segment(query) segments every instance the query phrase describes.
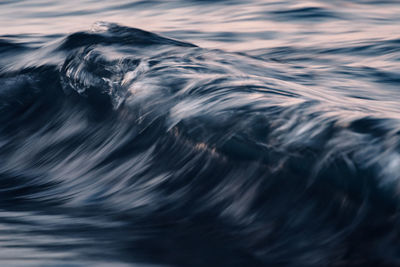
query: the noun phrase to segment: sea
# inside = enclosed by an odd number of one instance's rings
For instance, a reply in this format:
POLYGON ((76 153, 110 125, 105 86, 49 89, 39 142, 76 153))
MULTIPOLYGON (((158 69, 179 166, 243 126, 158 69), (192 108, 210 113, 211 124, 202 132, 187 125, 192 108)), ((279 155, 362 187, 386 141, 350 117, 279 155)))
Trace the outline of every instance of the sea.
POLYGON ((400 266, 400 2, 396 0, 298 0, 113 0, 0 0, 0 266, 61 266, 65 267, 106 266, 250 267, 263 266, 317 267, 374 266, 400 266))

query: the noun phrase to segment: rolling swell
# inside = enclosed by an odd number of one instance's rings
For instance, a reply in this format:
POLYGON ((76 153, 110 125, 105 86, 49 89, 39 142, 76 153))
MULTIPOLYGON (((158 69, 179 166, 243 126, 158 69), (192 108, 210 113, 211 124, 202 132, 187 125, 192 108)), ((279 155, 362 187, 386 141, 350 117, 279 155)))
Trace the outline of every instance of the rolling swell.
POLYGON ((282 72, 286 64, 266 57, 203 49, 191 44, 169 39, 149 32, 108 23, 98 23, 92 31, 74 33, 51 41, 38 48, 26 44, 0 40, 1 63, 0 84, 0 222, 2 234, 11 238, 5 243, 22 263, 69 262, 92 264, 98 260, 118 264, 137 262, 184 266, 318 266, 394 266, 399 263, 398 196, 400 166, 398 110, 389 102, 372 105, 373 97, 366 99, 328 88, 312 86, 312 78, 300 72, 282 72))

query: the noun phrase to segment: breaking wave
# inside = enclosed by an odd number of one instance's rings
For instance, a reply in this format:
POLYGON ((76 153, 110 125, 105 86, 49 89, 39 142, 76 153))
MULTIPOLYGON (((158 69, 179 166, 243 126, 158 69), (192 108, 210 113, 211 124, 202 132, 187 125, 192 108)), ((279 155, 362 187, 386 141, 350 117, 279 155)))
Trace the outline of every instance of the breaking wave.
MULTIPOLYGON (((62 36, 44 37, 40 46, 4 38, 0 40, 0 225, 5 249, 0 253, 2 261, 17 259, 24 263, 64 263, 93 264, 97 261, 119 264, 142 263, 188 266, 363 266, 370 264, 393 266, 400 263, 399 231, 400 123, 397 88, 400 82, 394 73, 377 69, 338 66, 328 70, 312 71, 300 63, 311 53, 320 55, 367 54, 398 49, 399 40, 395 39, 346 48, 297 50, 291 47, 250 53, 234 53, 200 48, 192 44, 170 39, 142 30, 101 22, 88 31, 62 36), (373 83, 387 85, 368 93, 361 88, 370 88, 373 83), (299 57, 298 64, 285 62, 285 57, 299 57), (362 85, 358 91, 345 86, 354 83, 362 85), (330 75, 341 78, 329 81, 330 75)), ((316 10, 293 10, 276 16, 300 16, 316 10)))

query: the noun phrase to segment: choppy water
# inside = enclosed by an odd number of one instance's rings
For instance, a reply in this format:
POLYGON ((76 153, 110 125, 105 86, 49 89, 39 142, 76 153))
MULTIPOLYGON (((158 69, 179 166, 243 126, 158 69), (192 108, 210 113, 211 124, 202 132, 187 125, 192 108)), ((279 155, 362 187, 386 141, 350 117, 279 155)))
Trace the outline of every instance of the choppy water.
POLYGON ((400 266, 400 73, 400 5, 397 1, 77 1, 0 1, 0 266, 372 266, 400 266))

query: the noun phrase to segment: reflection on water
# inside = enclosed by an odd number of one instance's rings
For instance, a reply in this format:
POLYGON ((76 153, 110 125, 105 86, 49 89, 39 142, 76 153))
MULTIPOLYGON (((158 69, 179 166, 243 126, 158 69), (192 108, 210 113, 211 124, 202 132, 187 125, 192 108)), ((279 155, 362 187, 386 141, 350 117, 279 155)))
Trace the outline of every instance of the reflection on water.
POLYGON ((400 266, 399 198, 400 178, 400 5, 397 1, 208 1, 204 0, 136 1, 93 1, 5 0, 0 5, 0 266, 360 266, 400 266))
POLYGON ((176 0, 164 1, 128 1, 124 0, 110 1, 75 0, 65 1, 32 0, 28 1, 5 1, 0 4, 0 34, 19 34, 23 33, 46 34, 53 34, 73 32, 77 30, 85 30, 96 21, 109 21, 160 33, 175 38, 195 43, 203 47, 216 48, 232 51, 266 48, 296 44, 301 47, 317 46, 319 47, 348 46, 376 40, 390 39, 400 35, 399 22, 400 5, 395 1, 275 1, 271 0, 235 1, 199 1, 195 0, 185 1, 176 0))

